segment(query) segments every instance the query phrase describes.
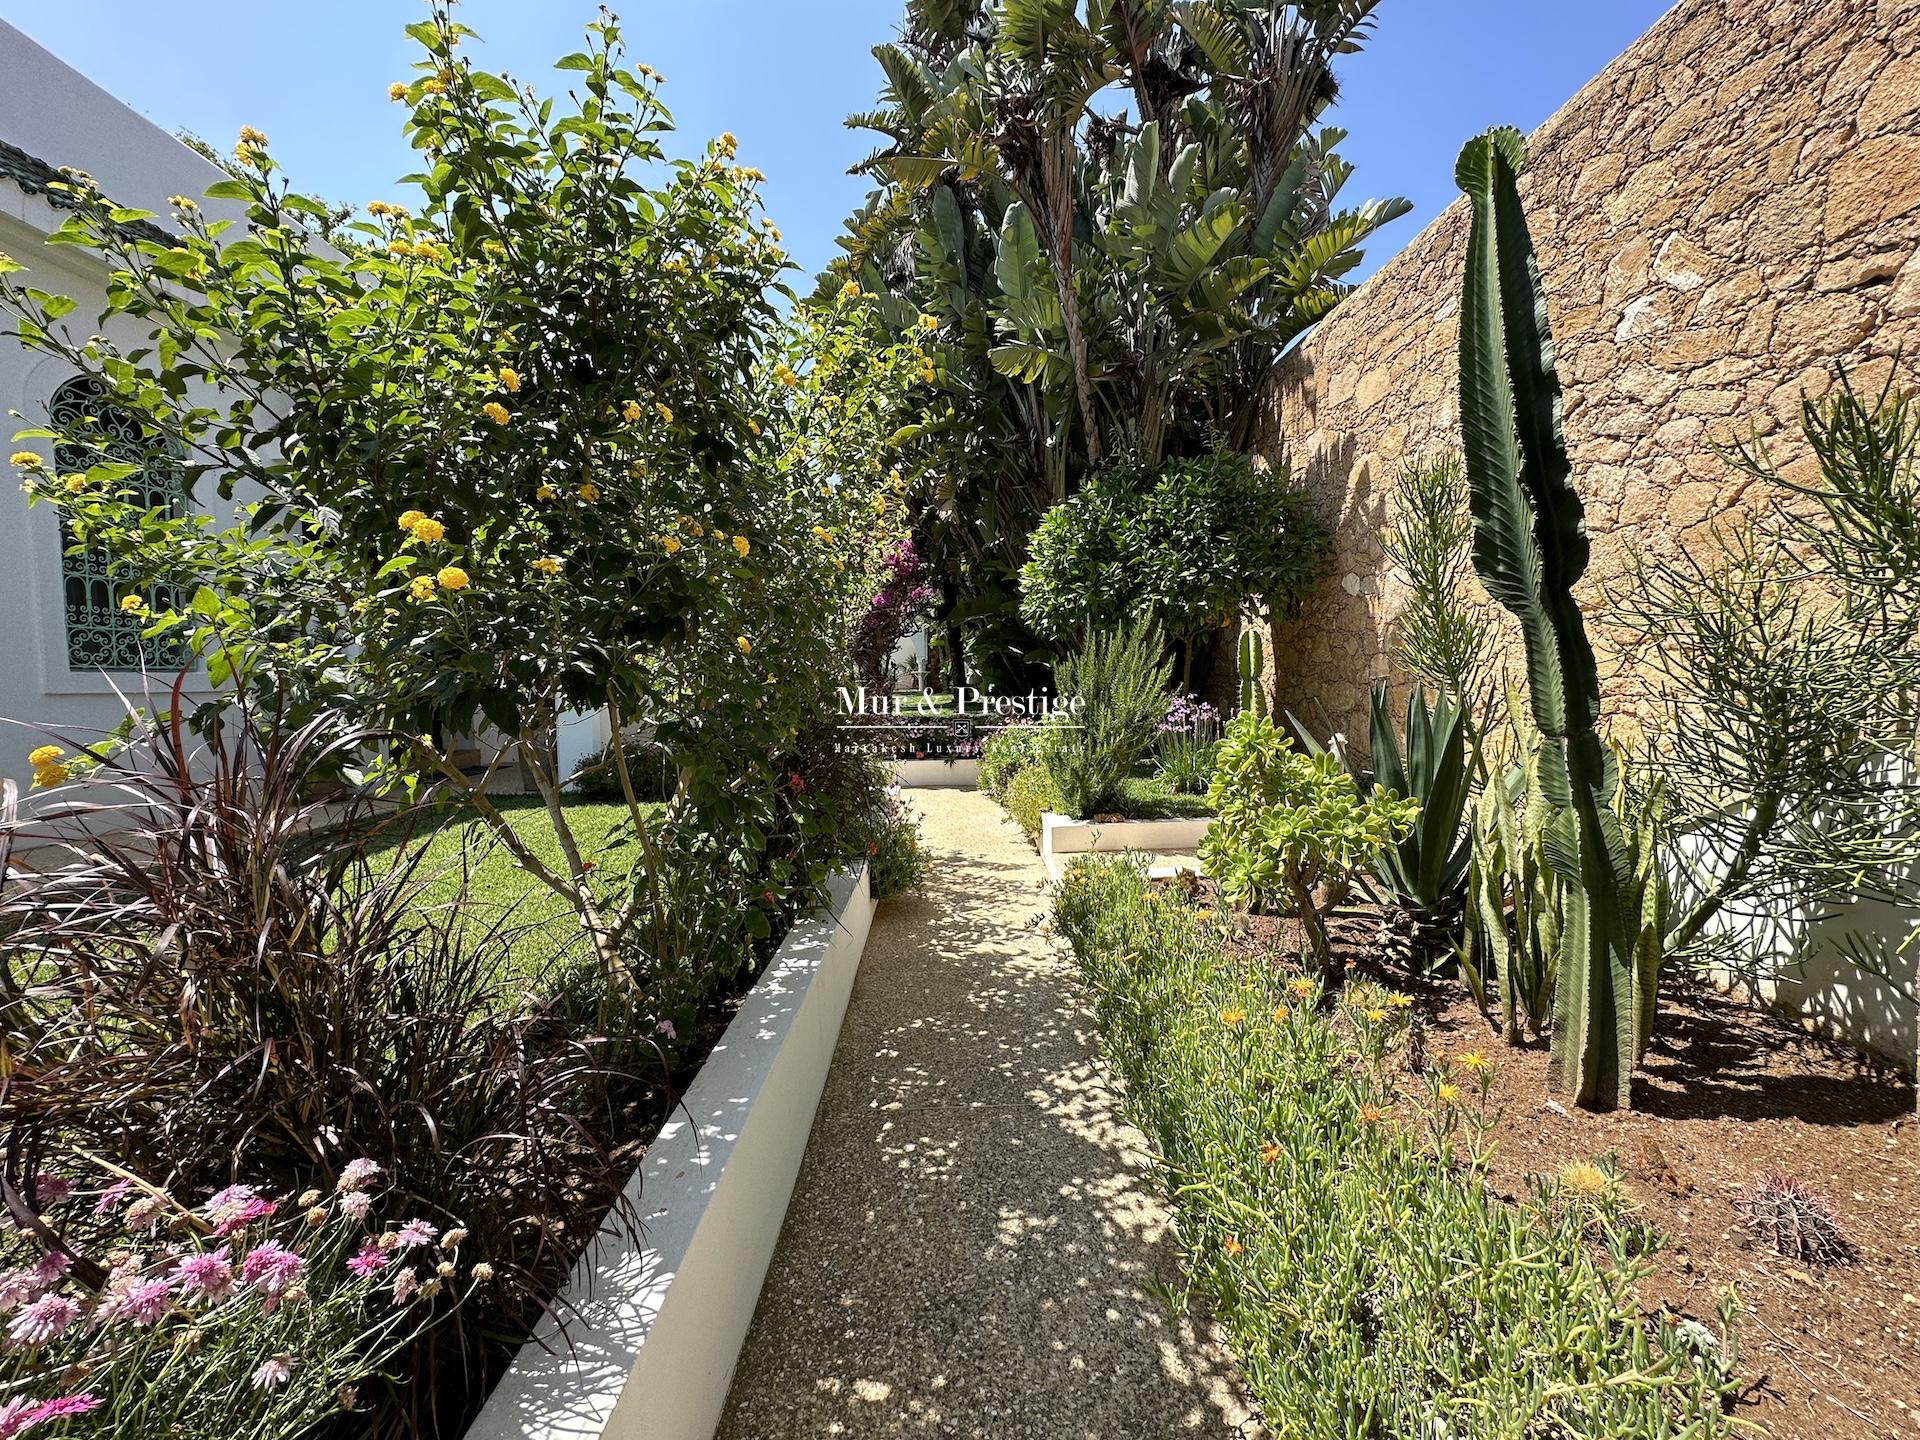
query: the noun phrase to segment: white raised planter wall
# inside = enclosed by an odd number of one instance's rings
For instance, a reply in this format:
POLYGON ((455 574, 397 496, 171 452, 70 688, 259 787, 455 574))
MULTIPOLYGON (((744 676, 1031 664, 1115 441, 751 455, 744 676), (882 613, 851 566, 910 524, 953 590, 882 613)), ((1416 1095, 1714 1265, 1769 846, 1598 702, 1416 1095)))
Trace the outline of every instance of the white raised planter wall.
POLYGON ((977 758, 961 758, 951 759, 930 758, 926 759, 902 759, 895 762, 895 773, 898 784, 910 788, 978 788, 979 762, 977 758))
POLYGON ((545 1320, 514 1361, 467 1435, 472 1440, 712 1440, 785 1214, 875 908, 865 870, 857 877, 835 878, 829 911, 794 926, 627 1185, 626 1198, 643 1222, 638 1238, 610 1221, 578 1263, 556 1305, 568 1324, 545 1320))
POLYGON ((1211 818, 1105 822, 1084 821, 1049 812, 1043 814, 1040 841, 1041 859, 1051 879, 1061 879, 1067 862, 1079 854, 1132 852, 1144 854, 1183 855, 1194 853, 1212 824, 1211 818))

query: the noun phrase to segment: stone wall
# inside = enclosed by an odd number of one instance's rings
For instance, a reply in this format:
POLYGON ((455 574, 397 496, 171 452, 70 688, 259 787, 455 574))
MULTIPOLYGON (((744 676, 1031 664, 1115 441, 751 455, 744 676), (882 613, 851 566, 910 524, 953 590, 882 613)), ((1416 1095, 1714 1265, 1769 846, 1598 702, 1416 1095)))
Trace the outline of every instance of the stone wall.
MULTIPOLYGON (((1609 713, 1629 719, 1637 678, 1610 641, 1599 602, 1634 546, 1656 551, 1704 539, 1703 526, 1740 515, 1749 487, 1712 453, 1712 443, 1759 430, 1783 459, 1805 458, 1794 418, 1802 390, 1823 394, 1843 361, 1861 386, 1883 383, 1901 351, 1902 380, 1920 386, 1920 0, 1684 0, 1532 135, 1523 197, 1540 254, 1566 394, 1566 432, 1595 545, 1581 597, 1594 619, 1609 713)), ((1277 701, 1321 732, 1338 729, 1364 743, 1367 690, 1393 675, 1390 632, 1406 596, 1375 540, 1400 466, 1457 446, 1457 311, 1468 219, 1463 200, 1444 213, 1328 319, 1292 358, 1275 395, 1275 434, 1335 530, 1334 574, 1299 618, 1276 626, 1268 675, 1277 701)))

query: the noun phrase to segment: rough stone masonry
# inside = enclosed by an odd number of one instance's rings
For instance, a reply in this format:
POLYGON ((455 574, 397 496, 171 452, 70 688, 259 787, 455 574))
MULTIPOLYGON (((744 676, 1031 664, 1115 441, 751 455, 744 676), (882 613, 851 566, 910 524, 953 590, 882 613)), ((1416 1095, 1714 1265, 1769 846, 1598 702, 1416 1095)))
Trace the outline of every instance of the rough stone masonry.
MULTIPOLYGON (((1795 421, 1801 393, 1824 394, 1840 361, 1860 386, 1878 387, 1898 362, 1903 383, 1920 387, 1920 0, 1684 0, 1535 131, 1523 196, 1542 263, 1566 398, 1566 433, 1595 544, 1581 599, 1592 617, 1610 718, 1628 721, 1645 684, 1604 624, 1600 601, 1632 550, 1702 545, 1711 522, 1739 523, 1750 484, 1718 459, 1713 444, 1759 431, 1784 461, 1807 460, 1795 421)), ((1292 357, 1274 393, 1273 443, 1303 476, 1336 538, 1332 575, 1297 618, 1274 626, 1268 678, 1277 702, 1319 730, 1341 730, 1365 746, 1367 693, 1375 682, 1401 683, 1390 661, 1392 624, 1407 595, 1376 541, 1395 478, 1404 463, 1457 447, 1457 313, 1468 221, 1464 200, 1451 207, 1333 314, 1292 357)))

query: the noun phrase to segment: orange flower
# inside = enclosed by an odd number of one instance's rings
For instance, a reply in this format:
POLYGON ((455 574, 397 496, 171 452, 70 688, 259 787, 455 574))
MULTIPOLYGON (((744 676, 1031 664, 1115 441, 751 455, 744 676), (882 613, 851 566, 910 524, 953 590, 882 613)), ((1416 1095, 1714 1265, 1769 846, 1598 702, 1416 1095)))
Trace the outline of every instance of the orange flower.
POLYGON ((1229 1255, 1239 1255, 1243 1253, 1244 1247, 1236 1236, 1228 1235, 1224 1241, 1224 1248, 1229 1255))
POLYGON ((1291 993, 1298 998, 1303 999, 1308 998, 1314 991, 1314 982, 1306 977, 1298 977, 1289 982, 1288 987, 1291 993))
POLYGON ((1290 1008, 1284 1004, 1275 1007, 1271 1013, 1272 1023, 1283 1024, 1290 1016, 1290 1008))
POLYGON ((1359 1106, 1358 1117, 1363 1124, 1371 1125, 1380 1121, 1386 1113, 1382 1107, 1369 1103, 1359 1106))
POLYGON ((1276 1143, 1268 1142, 1262 1146, 1260 1153, 1261 1158, 1264 1163, 1271 1165, 1277 1160, 1282 1152, 1280 1147, 1276 1143))
POLYGON ((1219 1011, 1219 1018, 1222 1025, 1229 1029, 1237 1029, 1245 1020, 1245 1010, 1238 1008, 1226 1008, 1219 1011))

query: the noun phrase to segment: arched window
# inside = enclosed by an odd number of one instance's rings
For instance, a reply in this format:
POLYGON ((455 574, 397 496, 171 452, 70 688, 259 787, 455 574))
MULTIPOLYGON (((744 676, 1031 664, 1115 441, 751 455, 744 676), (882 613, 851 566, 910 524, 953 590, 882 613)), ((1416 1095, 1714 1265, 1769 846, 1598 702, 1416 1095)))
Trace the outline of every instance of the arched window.
MULTIPOLYGON (((104 550, 79 548, 65 515, 60 519, 65 635, 69 663, 75 670, 173 670, 185 663, 185 647, 175 638, 143 639, 144 620, 119 608, 121 599, 135 591, 124 575, 114 576, 104 550)), ((120 484, 140 491, 146 505, 175 515, 183 513, 186 498, 179 466, 165 450, 155 446, 134 416, 111 401, 100 382, 86 375, 64 382, 49 401, 51 429, 91 441, 93 445, 56 444, 56 473, 84 471, 102 456, 142 466, 141 472, 120 484)), ((147 591, 142 595, 154 609, 171 607, 172 596, 147 591)))

